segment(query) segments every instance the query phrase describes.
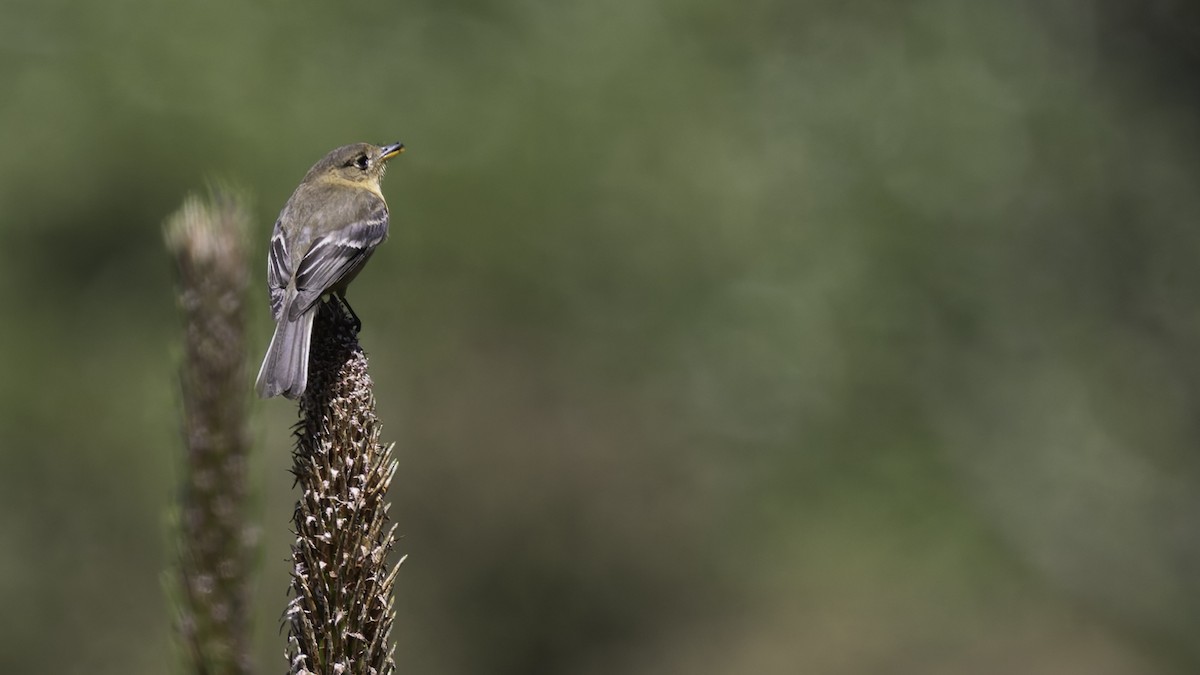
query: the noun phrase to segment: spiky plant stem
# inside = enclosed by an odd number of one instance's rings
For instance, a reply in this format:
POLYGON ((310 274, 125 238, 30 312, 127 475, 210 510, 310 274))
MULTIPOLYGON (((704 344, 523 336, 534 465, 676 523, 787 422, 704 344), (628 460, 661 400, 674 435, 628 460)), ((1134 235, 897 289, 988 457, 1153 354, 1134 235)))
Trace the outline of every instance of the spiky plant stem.
POLYGON ((396 469, 390 447, 379 443, 381 426, 376 416, 372 381, 367 371, 367 359, 358 344, 355 333, 334 302, 322 305, 314 325, 308 387, 300 402, 301 421, 297 424, 293 471, 301 494, 294 513, 292 594, 285 617, 289 624, 288 658, 292 674, 386 674, 394 672, 390 634, 393 621, 393 583, 400 564, 389 568, 387 557, 394 544, 395 525, 389 526, 386 493, 396 469))
POLYGON ((247 631, 249 624, 248 567, 253 541, 252 529, 246 524, 247 408, 247 374, 245 328, 245 298, 248 280, 245 239, 249 220, 246 210, 237 197, 218 189, 206 201, 191 195, 165 225, 166 243, 177 265, 179 302, 184 324, 184 357, 181 376, 186 451, 181 499, 179 542, 179 635, 188 652, 187 670, 198 675, 241 675, 250 672, 247 631))

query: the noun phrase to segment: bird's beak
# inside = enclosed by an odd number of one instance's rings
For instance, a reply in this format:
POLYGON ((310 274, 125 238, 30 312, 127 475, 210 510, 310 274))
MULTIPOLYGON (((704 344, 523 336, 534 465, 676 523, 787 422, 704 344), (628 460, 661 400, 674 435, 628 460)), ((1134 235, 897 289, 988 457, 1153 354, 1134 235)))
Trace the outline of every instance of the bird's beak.
POLYGON ((385 161, 404 152, 405 150, 403 143, 398 142, 384 146, 381 149, 380 159, 385 161))

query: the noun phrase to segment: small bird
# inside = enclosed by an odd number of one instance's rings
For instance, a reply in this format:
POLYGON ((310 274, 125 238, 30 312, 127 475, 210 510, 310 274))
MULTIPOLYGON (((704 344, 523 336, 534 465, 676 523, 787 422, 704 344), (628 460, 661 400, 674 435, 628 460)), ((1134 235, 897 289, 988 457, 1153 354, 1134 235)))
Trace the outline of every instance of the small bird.
POLYGON ((271 311, 277 326, 257 377, 256 390, 265 399, 281 394, 297 400, 306 390, 311 333, 320 298, 333 293, 359 324, 345 299, 347 287, 388 234, 389 212, 379 186, 387 161, 405 151, 399 142, 381 147, 365 143, 343 146, 330 152, 309 170, 284 206, 274 226, 268 257, 267 273, 271 311))

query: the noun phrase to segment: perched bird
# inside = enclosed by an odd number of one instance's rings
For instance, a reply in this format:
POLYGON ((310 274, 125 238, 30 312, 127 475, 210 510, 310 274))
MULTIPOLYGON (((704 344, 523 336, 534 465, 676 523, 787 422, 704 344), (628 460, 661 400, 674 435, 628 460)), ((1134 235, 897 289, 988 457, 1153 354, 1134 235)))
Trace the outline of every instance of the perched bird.
POLYGON ((286 203, 275 224, 270 244, 267 273, 271 311, 277 326, 257 377, 256 390, 265 399, 281 394, 294 400, 304 393, 307 382, 310 338, 314 319, 321 297, 334 293, 358 323, 357 317, 345 301, 346 288, 388 234, 389 212, 379 186, 388 160, 404 151, 402 142, 381 147, 361 143, 334 149, 311 168, 286 203))

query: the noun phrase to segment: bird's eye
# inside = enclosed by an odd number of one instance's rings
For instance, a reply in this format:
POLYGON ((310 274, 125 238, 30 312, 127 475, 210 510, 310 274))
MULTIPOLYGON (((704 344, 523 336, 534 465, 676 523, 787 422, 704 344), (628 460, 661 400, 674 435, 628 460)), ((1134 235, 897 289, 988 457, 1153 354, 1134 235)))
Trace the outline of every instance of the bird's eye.
POLYGON ((366 155, 360 155, 353 161, 356 167, 361 170, 366 170, 368 167, 368 159, 366 155))

